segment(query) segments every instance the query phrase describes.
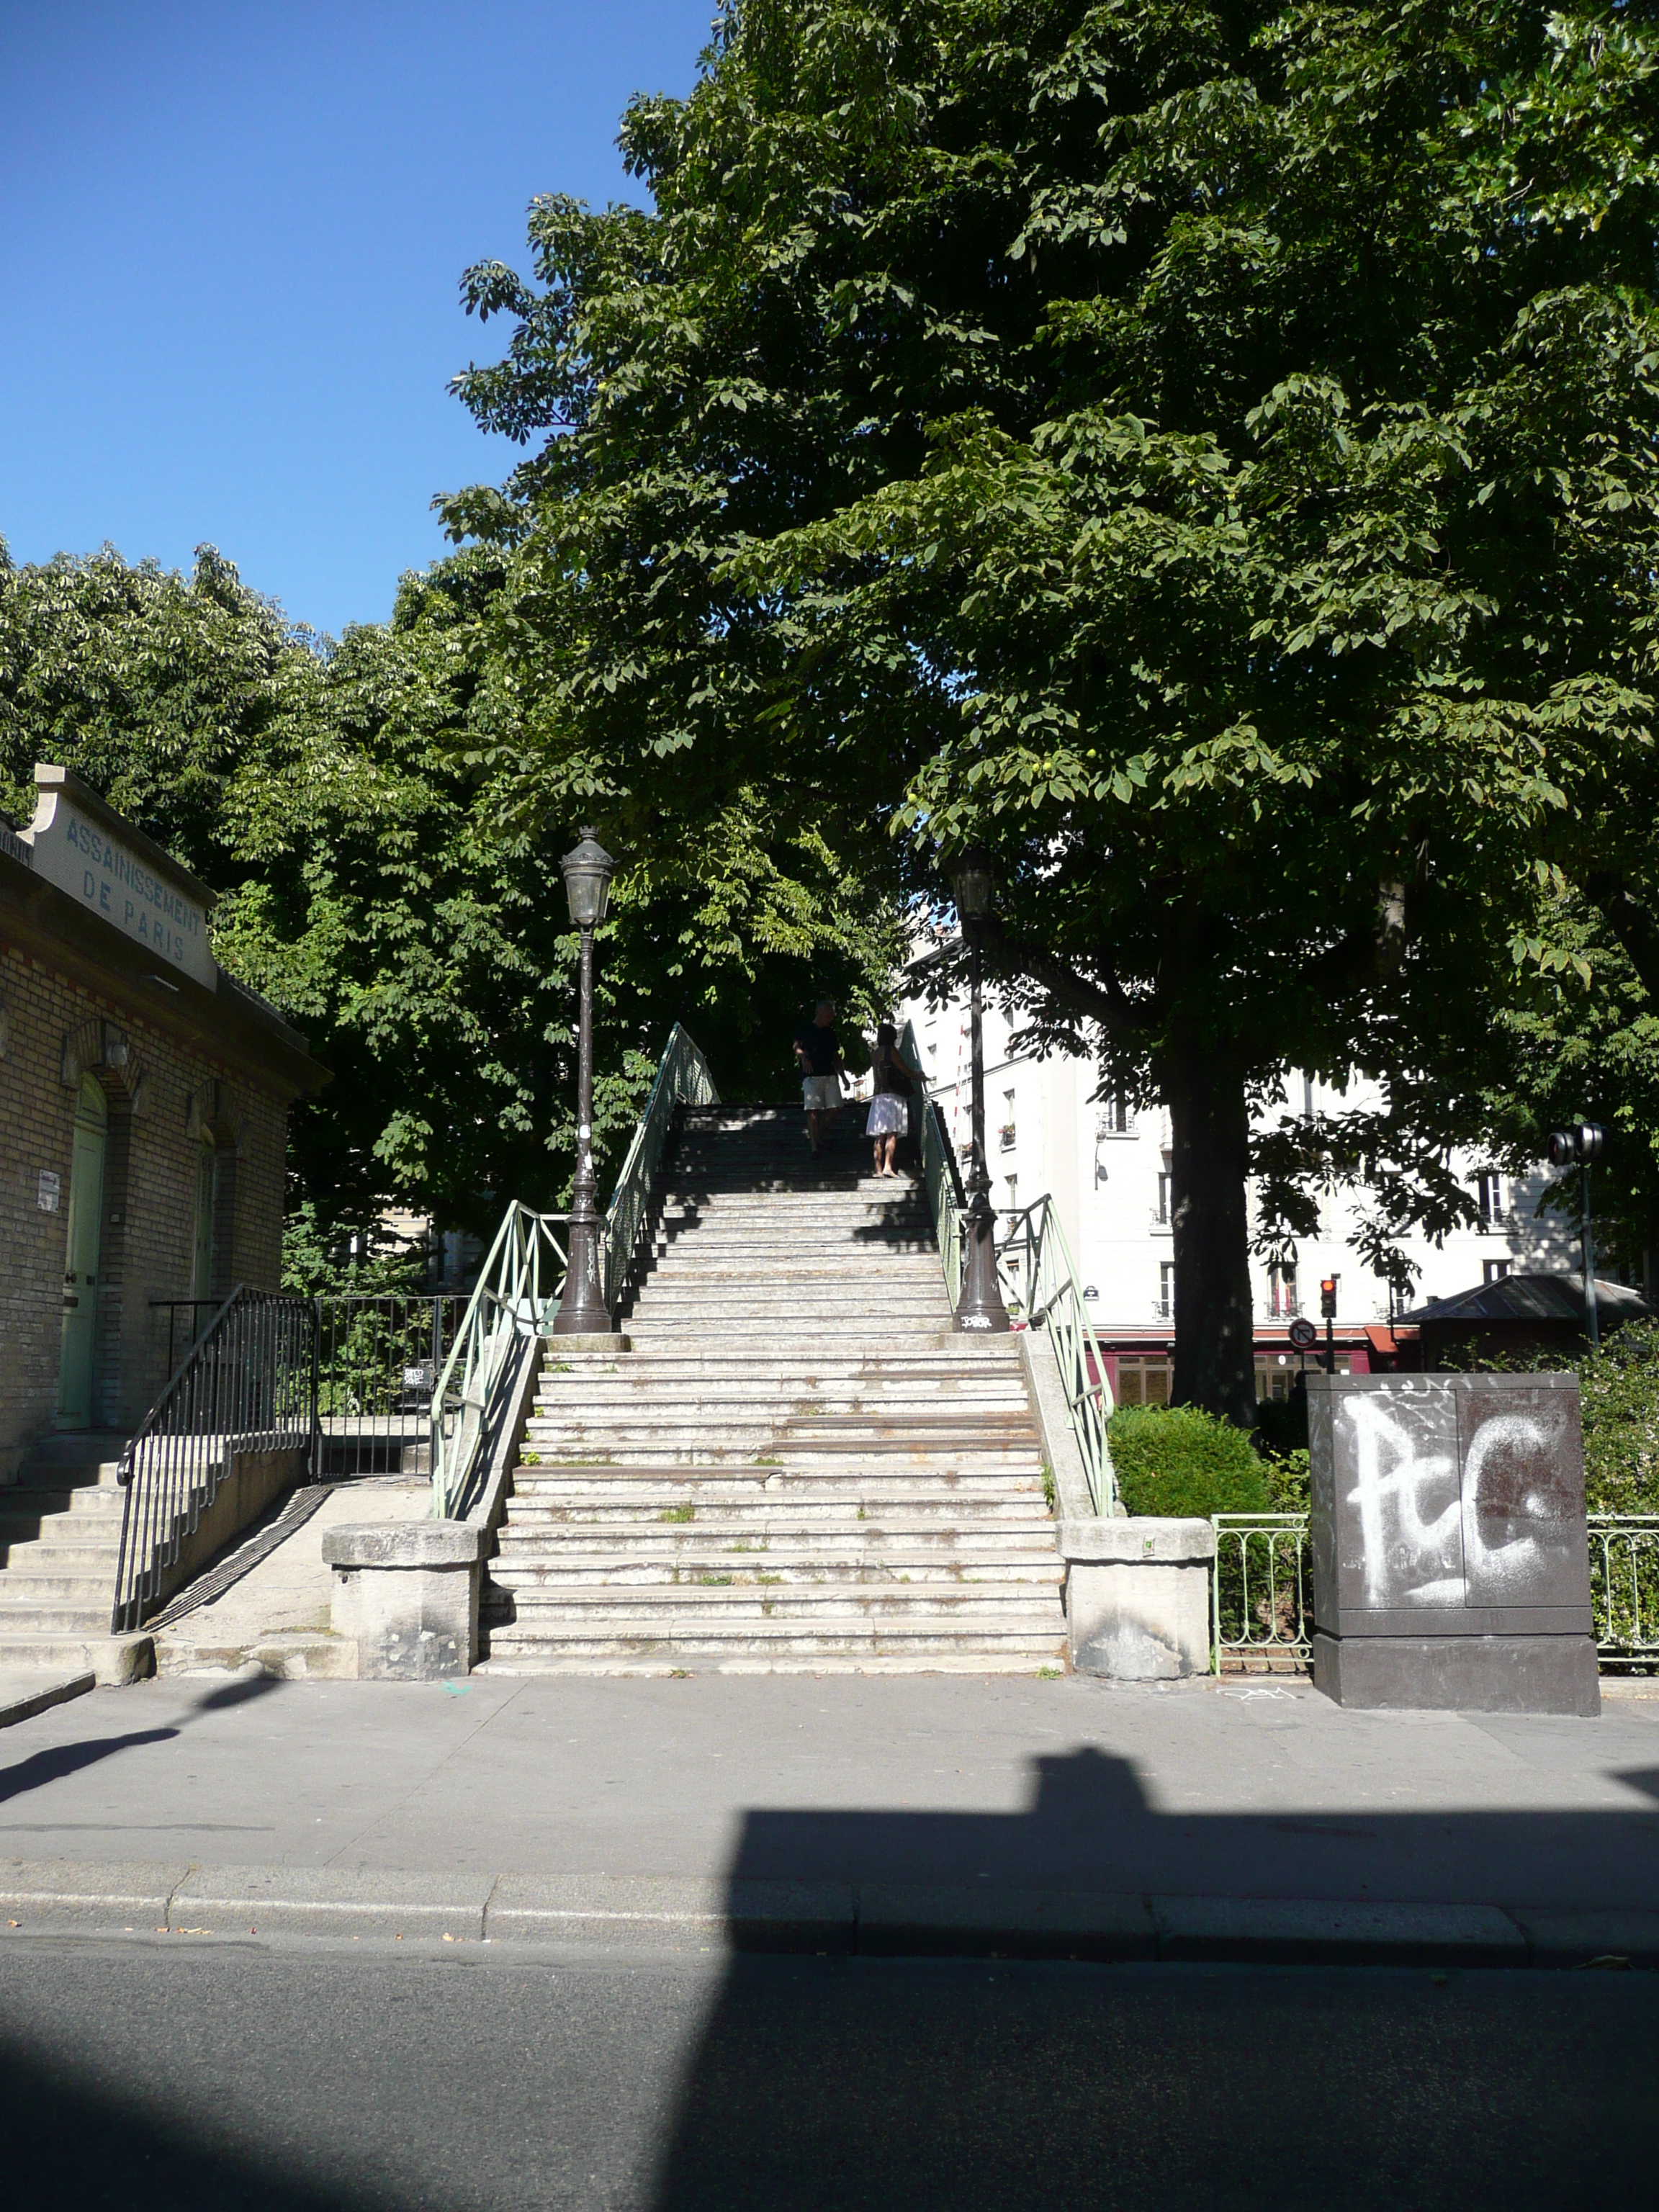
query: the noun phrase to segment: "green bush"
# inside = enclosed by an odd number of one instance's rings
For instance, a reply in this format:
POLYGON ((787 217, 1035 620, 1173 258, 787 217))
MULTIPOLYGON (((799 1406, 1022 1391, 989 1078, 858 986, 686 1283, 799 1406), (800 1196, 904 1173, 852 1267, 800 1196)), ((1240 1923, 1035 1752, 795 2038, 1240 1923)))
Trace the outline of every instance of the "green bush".
POLYGON ((1225 1421, 1191 1407, 1121 1408, 1109 1421, 1108 1437, 1120 1496, 1132 1516, 1206 1517, 1217 1512, 1259 1512, 1272 1510, 1262 1465, 1245 1433, 1225 1421))
POLYGON ((1659 1321, 1641 1320, 1621 1327, 1595 1352, 1584 1346, 1574 1358, 1559 1348, 1541 1348, 1468 1361, 1469 1372, 1576 1371, 1579 1378, 1588 1509, 1591 1513, 1659 1515, 1659 1321))

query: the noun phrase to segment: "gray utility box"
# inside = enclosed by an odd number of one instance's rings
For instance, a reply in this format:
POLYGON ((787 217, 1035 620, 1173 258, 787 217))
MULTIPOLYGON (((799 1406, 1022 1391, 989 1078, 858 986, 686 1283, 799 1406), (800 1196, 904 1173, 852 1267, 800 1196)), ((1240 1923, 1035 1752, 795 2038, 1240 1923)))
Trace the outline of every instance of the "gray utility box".
POLYGON ((1315 1685, 1344 1706, 1599 1714, 1599 1671, 1592 1631, 1577 1379, 1571 1374, 1308 1376, 1312 1499, 1313 1666, 1315 1685))

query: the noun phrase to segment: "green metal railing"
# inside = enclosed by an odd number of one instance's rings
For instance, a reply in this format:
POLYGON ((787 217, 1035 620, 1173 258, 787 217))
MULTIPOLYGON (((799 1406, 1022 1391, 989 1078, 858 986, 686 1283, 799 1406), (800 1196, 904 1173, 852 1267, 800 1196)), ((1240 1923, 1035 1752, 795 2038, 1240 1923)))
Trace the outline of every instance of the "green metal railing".
MULTIPOLYGON (((552 1231, 568 1223, 568 1214, 540 1214, 515 1202, 510 1205, 488 1255, 432 1395, 431 1458, 434 1516, 452 1517, 468 1510, 477 1486, 486 1444, 501 1413, 504 1386, 517 1370, 514 1351, 550 1331, 563 1286, 568 1254, 552 1231)), ((719 1103, 707 1060, 686 1031, 675 1024, 600 1227, 600 1261, 606 1304, 614 1311, 625 1288, 650 1212, 652 1182, 678 1104, 719 1103)))
POLYGON ((515 1202, 511 1203, 485 1260, 460 1326, 434 1389, 430 1416, 434 1517, 459 1517, 471 1504, 487 1441, 498 1413, 502 1381, 515 1366, 514 1353, 526 1341, 548 1333, 563 1285, 568 1254, 552 1233, 568 1216, 538 1213, 515 1202))
POLYGON ((719 1095, 703 1054, 678 1022, 672 1030, 602 1224, 602 1269, 605 1304, 615 1314, 629 1285, 641 1237, 650 1218, 653 1182, 679 1104, 718 1104, 719 1095))
MULTIPOLYGON (((1256 1662, 1306 1664, 1311 1654, 1312 1599, 1308 1514, 1214 1515, 1217 1553, 1212 1576, 1212 1670, 1256 1662)), ((1590 1515, 1589 1520, 1592 1628, 1602 1669, 1659 1666, 1659 1516, 1590 1515)))
POLYGON ((1659 1665, 1659 1516, 1589 1516, 1590 1580, 1595 1631, 1602 1668, 1659 1665))
POLYGON ((1052 1199, 1047 1194, 1032 1205, 1004 1216, 996 1255, 1006 1302, 1029 1328, 1045 1328, 1054 1348, 1095 1512, 1109 1516, 1117 1501, 1105 1427, 1113 1410, 1105 1364, 1087 1316, 1074 1266, 1052 1199))
POLYGON ((1304 1513, 1213 1515, 1217 1549, 1212 1572, 1212 1670, 1219 1674, 1224 1662, 1248 1665, 1251 1661, 1306 1665, 1311 1655, 1312 1600, 1308 1514, 1304 1513))
MULTIPOLYGON (((1116 1497, 1105 1431, 1113 1408, 1105 1364, 1087 1317, 1075 1268, 1051 1198, 1045 1194, 1033 1205, 1004 1217, 996 1251, 1005 1300, 1024 1326, 1044 1328, 1053 1344, 1096 1513, 1111 1515, 1116 1497)), ((915 1026, 908 1022, 899 1043, 902 1056, 921 1076, 920 1144, 923 1179, 933 1215, 947 1291, 953 1309, 961 1290, 965 1196, 940 1108, 929 1090, 915 1026)))

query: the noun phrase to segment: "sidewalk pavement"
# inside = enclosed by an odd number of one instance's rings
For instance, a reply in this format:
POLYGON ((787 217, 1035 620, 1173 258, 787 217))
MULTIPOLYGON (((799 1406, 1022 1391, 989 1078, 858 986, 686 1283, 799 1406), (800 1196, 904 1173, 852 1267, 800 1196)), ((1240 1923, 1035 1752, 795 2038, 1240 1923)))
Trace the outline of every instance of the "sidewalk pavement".
POLYGON ((256 1672, 171 1677, 91 1695, 21 1722, 0 1744, 0 1934, 60 1926, 552 1942, 580 1948, 732 1948, 1073 1957, 1659 1964, 1659 1682, 1613 1686, 1601 1720, 1343 1712, 1302 1682, 1229 1680, 1129 1689, 1078 1677, 479 1678, 440 1685, 277 1680, 256 1672))

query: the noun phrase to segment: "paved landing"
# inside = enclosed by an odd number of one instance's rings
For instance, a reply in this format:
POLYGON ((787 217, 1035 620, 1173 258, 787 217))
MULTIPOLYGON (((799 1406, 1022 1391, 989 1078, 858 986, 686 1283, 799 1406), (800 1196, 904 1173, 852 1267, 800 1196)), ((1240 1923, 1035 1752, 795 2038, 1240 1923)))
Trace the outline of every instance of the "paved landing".
POLYGON ((1304 1684, 1201 1683, 1136 1692, 1078 1678, 894 1677, 480 1680, 448 1686, 284 1680, 222 1674, 103 1690, 19 1723, 0 1751, 0 1857, 354 1870, 1012 1886, 1081 1893, 1540 1904, 1659 1910, 1659 1698, 1613 1695, 1600 1721, 1342 1712, 1304 1684))

